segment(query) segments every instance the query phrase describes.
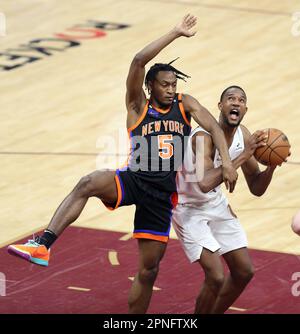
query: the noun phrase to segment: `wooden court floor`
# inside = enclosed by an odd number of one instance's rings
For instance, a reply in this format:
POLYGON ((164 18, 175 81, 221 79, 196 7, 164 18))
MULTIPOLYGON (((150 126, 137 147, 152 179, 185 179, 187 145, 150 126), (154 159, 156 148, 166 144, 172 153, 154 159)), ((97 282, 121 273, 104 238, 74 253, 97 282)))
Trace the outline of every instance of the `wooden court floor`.
MULTIPOLYGON (((272 183, 264 196, 256 198, 249 193, 241 171, 236 191, 228 198, 246 230, 250 248, 300 254, 300 239, 290 229, 291 218, 300 207, 300 110, 298 102, 300 97, 300 38, 297 34, 297 21, 293 21, 293 14, 300 11, 300 1, 292 0, 283 2, 268 0, 258 2, 242 0, 183 1, 177 0, 92 0, 88 1, 44 0, 1 1, 0 10, 6 17, 6 35, 0 38, 0 94, 1 98, 0 147, 1 166, 0 171, 0 247, 47 226, 55 209, 83 175, 103 166, 114 168, 124 161, 124 136, 126 115, 124 99, 126 77, 130 62, 135 53, 152 40, 167 32, 186 13, 191 12, 199 18, 196 37, 176 40, 155 59, 164 63, 180 56, 175 66, 192 77, 186 83, 178 82, 178 91, 193 95, 218 118, 217 103, 223 89, 232 84, 242 85, 248 96, 248 111, 243 123, 252 131, 269 127, 278 128, 285 132, 293 147, 289 163, 276 170, 272 183)), ((123 232, 131 232, 134 208, 121 208, 113 212, 108 212, 98 200, 91 199, 76 226, 123 232)))

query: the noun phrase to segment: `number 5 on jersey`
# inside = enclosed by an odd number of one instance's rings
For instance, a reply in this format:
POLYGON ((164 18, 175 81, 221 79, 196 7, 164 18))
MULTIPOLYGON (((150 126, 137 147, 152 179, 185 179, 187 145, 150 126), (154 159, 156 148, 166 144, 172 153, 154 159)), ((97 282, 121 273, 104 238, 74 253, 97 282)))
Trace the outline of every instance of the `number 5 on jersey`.
POLYGON ((171 134, 167 134, 169 135, 159 135, 157 136, 158 140, 159 156, 160 157, 163 159, 170 159, 173 155, 173 147, 172 143, 173 139, 173 135, 171 134))

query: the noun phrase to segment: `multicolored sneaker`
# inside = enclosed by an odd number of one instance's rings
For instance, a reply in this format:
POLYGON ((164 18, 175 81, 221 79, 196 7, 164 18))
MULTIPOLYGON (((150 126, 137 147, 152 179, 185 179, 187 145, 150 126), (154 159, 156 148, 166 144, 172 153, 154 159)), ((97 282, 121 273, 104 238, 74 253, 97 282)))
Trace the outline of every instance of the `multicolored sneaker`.
POLYGON ((24 244, 10 245, 8 246, 7 250, 11 255, 15 255, 23 258, 33 263, 44 266, 48 266, 48 264, 50 256, 50 248, 49 250, 44 246, 46 245, 41 245, 38 243, 39 237, 36 237, 35 240, 28 240, 28 242, 24 244))

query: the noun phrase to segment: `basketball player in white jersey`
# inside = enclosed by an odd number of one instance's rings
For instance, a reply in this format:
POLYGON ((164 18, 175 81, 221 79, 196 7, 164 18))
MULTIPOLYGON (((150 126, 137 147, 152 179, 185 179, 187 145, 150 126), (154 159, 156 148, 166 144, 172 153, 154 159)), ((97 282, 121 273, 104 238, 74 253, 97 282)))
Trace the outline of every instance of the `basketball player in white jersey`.
MULTIPOLYGON (((254 270, 247 249, 247 240, 246 235, 237 217, 231 209, 226 198, 221 191, 222 175, 221 160, 218 152, 214 146, 211 135, 200 127, 196 127, 190 135, 185 154, 183 170, 177 173, 178 204, 172 218, 174 228, 186 254, 191 262, 199 262, 205 273, 205 280, 196 301, 195 313, 223 313, 229 308, 242 292, 253 276, 254 270), (196 145, 200 137, 204 142, 204 150, 200 154, 204 155, 204 175, 201 181, 190 182, 191 171, 195 165, 195 153, 201 145, 196 145), (220 254, 224 257, 230 272, 225 279, 220 254)), ((266 133, 257 130, 253 135, 240 123, 247 111, 247 99, 244 90, 237 86, 231 86, 223 91, 218 105, 220 112, 219 124, 223 130, 228 144, 230 157, 236 170, 241 167, 251 193, 260 197, 266 190, 271 181, 276 166, 267 167, 262 173, 253 155, 256 148, 265 145, 266 133)))

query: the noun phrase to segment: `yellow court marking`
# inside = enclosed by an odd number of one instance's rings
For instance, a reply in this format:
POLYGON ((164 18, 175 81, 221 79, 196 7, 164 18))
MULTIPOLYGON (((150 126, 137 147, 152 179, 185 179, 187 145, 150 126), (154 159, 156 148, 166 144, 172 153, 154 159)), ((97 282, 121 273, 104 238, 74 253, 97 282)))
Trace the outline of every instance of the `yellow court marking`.
MULTIPOLYGON (((153 287, 153 291, 158 291, 162 289, 154 286, 153 287)), ((133 281, 134 279, 134 277, 128 277, 129 280, 133 281)))
POLYGON ((122 237, 121 236, 119 240, 123 241, 127 241, 132 238, 132 233, 131 232, 124 235, 122 237))
POLYGON ((91 291, 91 289, 78 287, 69 286, 68 289, 73 290, 86 292, 91 291))
POLYGON ((247 309, 240 308, 234 307, 229 307, 230 310, 233 310, 243 312, 247 311, 247 309))
POLYGON ((116 266, 116 265, 120 265, 119 261, 118 260, 118 256, 117 258, 118 254, 117 251, 109 251, 108 254, 108 258, 111 264, 111 265, 116 266))

